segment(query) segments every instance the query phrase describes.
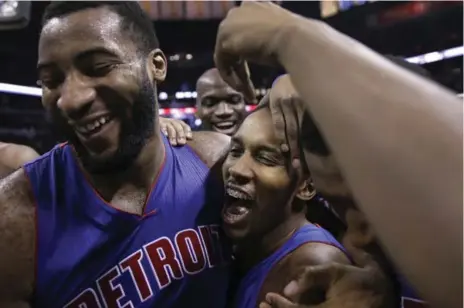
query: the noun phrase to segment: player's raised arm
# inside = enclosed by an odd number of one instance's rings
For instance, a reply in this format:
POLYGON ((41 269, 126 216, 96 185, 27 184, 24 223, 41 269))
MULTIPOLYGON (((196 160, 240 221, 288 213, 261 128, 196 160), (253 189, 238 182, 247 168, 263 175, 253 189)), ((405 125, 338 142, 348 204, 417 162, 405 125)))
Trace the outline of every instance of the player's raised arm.
POLYGON ((27 180, 22 169, 20 169, 8 177, 0 180, 0 308, 18 308, 29 307, 29 300, 33 292, 34 287, 35 259, 35 247, 36 243, 35 234, 35 211, 33 197, 27 180))
POLYGON ((380 239, 400 268, 429 300, 438 307, 459 307, 462 299, 462 102, 441 86, 417 76, 395 65, 370 49, 319 21, 305 19, 270 3, 245 2, 240 8, 231 11, 219 28, 215 58, 225 80, 249 93, 250 81, 243 59, 264 63, 279 62, 285 67, 331 150, 359 205, 373 225, 380 239), (446 225, 446 227, 430 228, 434 225, 446 225), (431 238, 440 240, 430 244, 431 238), (416 262, 419 255, 424 262, 416 262))
POLYGON ((282 62, 290 74, 291 78, 304 100, 341 169, 361 208, 377 232, 380 239, 400 268, 423 293, 432 295, 438 287, 449 294, 440 298, 430 298, 439 307, 458 307, 462 300, 462 101, 440 86, 413 74, 391 63, 359 43, 320 23, 314 24, 298 26, 289 50, 283 53, 282 62), (446 228, 430 228, 430 226, 446 224, 446 228), (424 268, 424 264, 435 264, 440 266, 424 268), (431 245, 431 238, 440 239, 431 245), (417 263, 419 256, 423 261, 417 263))

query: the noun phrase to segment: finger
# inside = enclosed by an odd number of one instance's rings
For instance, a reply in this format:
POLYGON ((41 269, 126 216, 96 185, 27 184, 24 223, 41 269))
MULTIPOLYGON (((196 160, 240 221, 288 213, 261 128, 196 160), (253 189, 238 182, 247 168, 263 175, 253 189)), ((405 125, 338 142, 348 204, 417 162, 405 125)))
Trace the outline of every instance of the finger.
POLYGON ((303 293, 307 292, 313 288, 323 289, 324 290, 329 287, 331 283, 335 281, 340 270, 339 265, 334 263, 330 263, 332 264, 327 264, 315 266, 311 266, 307 267, 304 271, 297 279, 292 281, 285 287, 283 292, 286 297, 294 299, 295 298, 300 298, 303 293))
POLYGON ((168 124, 167 123, 166 128, 168 135, 169 140, 171 144, 171 145, 176 146, 177 144, 177 139, 176 141, 177 135, 176 131, 172 124, 168 124))
POLYGON ((160 128, 163 134, 167 137, 168 137, 168 132, 166 128, 166 124, 162 121, 160 121, 160 128))
POLYGON ((239 62, 238 56, 234 55, 231 49, 231 44, 228 35, 226 35, 224 30, 227 26, 227 22, 230 17, 237 8, 232 8, 228 13, 226 18, 219 24, 216 40, 214 55, 213 57, 215 65, 219 72, 223 80, 233 88, 236 89, 238 85, 234 84, 233 72, 232 70, 235 63, 239 62))
MULTIPOLYGON (((219 47, 217 46, 215 51, 214 58, 215 65, 219 72, 222 79, 229 85, 234 89, 238 90, 238 86, 235 82, 236 78, 233 77, 233 73, 232 66, 233 68, 233 63, 238 61, 238 59, 222 49, 226 47, 219 47)), ((216 43, 219 44, 219 42, 216 43)))
POLYGON ((271 89, 269 96, 269 105, 274 126, 274 130, 276 135, 277 140, 281 143, 281 150, 285 153, 289 151, 288 145, 286 143, 285 128, 285 124, 284 115, 281 104, 282 103, 277 96, 275 92, 271 89))
POLYGON ((296 99, 290 99, 289 101, 282 104, 283 111, 285 119, 285 128, 287 143, 289 147, 289 151, 291 162, 291 166, 299 179, 303 176, 304 170, 304 158, 302 146, 301 141, 301 130, 300 116, 298 113, 297 103, 296 99))
POLYGON ((184 132, 187 139, 190 140, 193 138, 191 127, 186 123, 182 121, 181 124, 183 127, 184 132))
POLYGON ((277 308, 294 308, 298 307, 298 306, 279 294, 273 293, 267 293, 265 297, 266 302, 270 307, 277 308))
POLYGON ((285 141, 289 148, 289 153, 292 160, 300 158, 300 154, 299 147, 300 149, 299 140, 299 124, 298 115, 295 109, 294 105, 295 103, 291 97, 284 100, 281 104, 282 111, 284 119, 285 129, 285 141))
POLYGON ((265 302, 261 302, 259 305, 259 308, 272 308, 269 304, 265 302))
POLYGON ((180 145, 184 145, 186 142, 186 136, 184 127, 181 123, 182 122, 177 122, 173 122, 172 125, 176 132, 176 136, 177 144, 180 145))
POLYGON ((240 61, 234 65, 233 70, 235 74, 238 79, 236 83, 239 87, 239 91, 243 93, 248 102, 252 104, 257 104, 256 98, 256 94, 254 86, 251 80, 251 77, 248 65, 246 61, 240 61))
MULTIPOLYGON (((216 41, 214 56, 215 65, 224 81, 236 90, 244 94, 245 99, 250 103, 254 104, 256 103, 255 90, 250 77, 250 72, 246 61, 241 60, 239 56, 235 54, 233 50, 232 51, 230 42, 226 41, 225 35, 222 33, 226 19, 220 24, 216 41)), ((229 15, 233 14, 232 10, 227 14, 229 15)))

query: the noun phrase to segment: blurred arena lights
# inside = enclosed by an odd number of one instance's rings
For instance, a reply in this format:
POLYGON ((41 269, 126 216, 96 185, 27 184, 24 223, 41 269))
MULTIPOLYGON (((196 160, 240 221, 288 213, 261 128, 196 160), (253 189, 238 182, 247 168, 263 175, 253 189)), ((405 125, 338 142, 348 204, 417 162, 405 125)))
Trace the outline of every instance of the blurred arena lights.
MULTIPOLYGON (((464 46, 455 47, 440 51, 432 52, 420 55, 406 58, 408 62, 419 64, 424 64, 436 62, 464 55, 464 46)), ((0 92, 14 94, 41 97, 42 93, 42 89, 37 87, 24 86, 5 83, 0 83, 0 92)), ((192 114, 193 116, 196 112, 196 108, 192 107, 187 107, 183 108, 160 108, 160 115, 169 115, 173 117, 181 118, 185 115, 192 114)), ((180 91, 175 93, 172 97, 179 100, 182 99, 196 99, 197 95, 196 91, 180 91)), ((167 92, 159 92, 159 100, 164 101, 169 100, 170 96, 167 92)), ((264 96, 267 90, 265 89, 256 89, 256 94, 264 96)), ((246 107, 248 111, 254 110, 257 106, 247 105, 246 107)), ((461 93, 459 97, 463 97, 461 93)))
MULTIPOLYGON (((33 87, 2 83, 0 83, 0 92, 6 93, 23 95, 30 96, 41 97, 42 93, 42 89, 37 87, 33 87)), ((189 114, 194 115, 196 112, 196 108, 192 107, 186 107, 182 108, 160 108, 159 113, 161 115, 169 115, 176 118, 181 118, 189 114)), ((247 111, 252 111, 257 107, 254 105, 247 105, 246 107, 247 111)), ((168 95, 164 92, 160 92, 159 97, 168 95)), ((196 91, 191 93, 195 93, 196 98, 196 91)))
POLYGON ((463 56, 464 54, 464 46, 460 46, 440 51, 438 51, 412 57, 406 58, 407 61, 411 63, 422 64, 426 64, 441 61, 445 59, 455 58, 456 57, 463 56))

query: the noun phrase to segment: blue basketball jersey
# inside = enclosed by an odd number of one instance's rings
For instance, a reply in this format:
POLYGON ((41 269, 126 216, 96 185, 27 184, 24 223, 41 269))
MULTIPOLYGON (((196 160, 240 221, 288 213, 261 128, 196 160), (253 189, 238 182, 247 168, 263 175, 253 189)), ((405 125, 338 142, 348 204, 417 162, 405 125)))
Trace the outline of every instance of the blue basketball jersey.
POLYGON ((220 213, 222 206, 223 191, 221 186, 209 173, 209 169, 188 146, 172 148, 163 135, 165 154, 164 164, 147 198, 143 214, 137 215, 118 210, 103 200, 87 181, 74 156, 72 147, 68 145, 58 146, 35 161, 25 165, 24 169, 30 181, 37 205, 37 229, 36 282, 33 307, 58 307, 94 308, 105 307, 180 307, 207 307, 216 308, 225 306, 229 277, 231 249, 220 228, 220 213))
POLYGON ((344 252, 345 251, 341 244, 326 230, 312 224, 307 224, 295 232, 278 250, 255 266, 246 274, 240 282, 234 302, 234 308, 256 308, 259 304, 257 302, 263 283, 270 272, 275 265, 286 256, 291 253, 302 245, 311 242, 323 243, 337 247, 344 252))

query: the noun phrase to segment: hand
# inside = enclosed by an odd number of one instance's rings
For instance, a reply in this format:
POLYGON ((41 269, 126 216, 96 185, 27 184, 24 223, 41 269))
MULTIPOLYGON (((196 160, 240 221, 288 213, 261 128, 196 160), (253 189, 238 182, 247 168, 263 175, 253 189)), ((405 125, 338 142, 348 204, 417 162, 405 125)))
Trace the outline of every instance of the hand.
POLYGON ((286 10, 272 3, 267 2, 243 1, 240 7, 231 9, 226 17, 220 24, 218 31, 214 56, 215 63, 223 79, 230 85, 237 90, 243 93, 249 102, 256 102, 255 94, 246 61, 250 61, 262 64, 272 65, 278 63, 278 56, 280 47, 284 44, 282 40, 285 36, 288 30, 294 23, 305 19, 286 10))
POLYGON ((360 268, 353 266, 333 263, 325 265, 315 266, 308 267, 302 275, 296 280, 289 283, 283 292, 284 296, 274 293, 267 293, 265 302, 260 304, 259 308, 301 308, 305 307, 320 308, 384 308, 395 307, 395 300, 389 283, 381 272, 374 268, 368 267, 364 268, 360 268), (322 303, 311 304, 304 300, 317 292, 322 292, 326 295, 322 303))
POLYGON ((331 154, 329 149, 320 133, 309 112, 305 110, 304 105, 298 93, 295 89, 292 83, 289 75, 284 75, 275 80, 267 99, 270 107, 277 138, 281 141, 281 150, 287 153, 291 158, 292 164, 297 171, 301 173, 309 171, 316 190, 319 194, 327 198, 331 197, 342 198, 351 198, 351 191, 346 184, 339 167, 335 159, 331 154))
POLYGON ((299 95, 294 88, 288 75, 283 75, 275 80, 271 89, 259 104, 269 104, 274 127, 275 134, 280 143, 281 151, 289 157, 289 161, 293 170, 300 178, 307 171, 305 163, 300 129, 302 120, 304 113, 299 95))
POLYGON ((171 145, 175 146, 180 145, 185 145, 187 141, 192 139, 192 134, 190 126, 184 122, 180 120, 173 119, 161 117, 159 117, 160 128, 163 133, 170 141, 171 145))

